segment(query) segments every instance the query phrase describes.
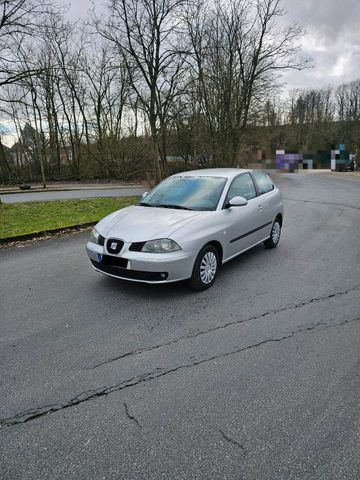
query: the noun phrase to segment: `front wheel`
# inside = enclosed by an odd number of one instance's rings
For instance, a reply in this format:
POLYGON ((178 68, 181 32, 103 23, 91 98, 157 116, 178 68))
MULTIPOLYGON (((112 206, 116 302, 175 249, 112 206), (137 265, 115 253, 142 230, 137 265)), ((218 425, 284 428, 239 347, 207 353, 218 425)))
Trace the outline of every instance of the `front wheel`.
POLYGON ((212 286, 215 280, 219 267, 219 256, 218 252, 215 247, 211 245, 207 245, 200 251, 196 259, 193 270, 192 275, 189 282, 191 288, 195 290, 200 291, 204 290, 212 286))
POLYGON ((264 242, 265 247, 268 248, 275 248, 279 242, 281 233, 281 224, 279 218, 276 218, 272 226, 270 237, 265 241, 264 242))

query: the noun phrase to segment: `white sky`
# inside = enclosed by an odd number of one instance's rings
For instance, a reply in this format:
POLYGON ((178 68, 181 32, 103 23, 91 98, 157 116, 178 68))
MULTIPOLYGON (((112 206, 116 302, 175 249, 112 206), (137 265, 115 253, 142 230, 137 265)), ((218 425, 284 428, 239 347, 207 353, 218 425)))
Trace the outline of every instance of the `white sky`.
MULTIPOLYGON (((313 68, 309 70, 289 72, 283 76, 286 83, 286 90, 297 88, 318 87, 330 85, 335 85, 360 78, 360 0, 282 0, 282 4, 287 13, 284 19, 287 23, 298 22, 306 29, 306 33, 302 40, 303 53, 313 58, 313 68)), ((91 0, 68 0, 70 2, 69 19, 84 18, 92 4, 91 0)), ((97 11, 104 9, 105 0, 93 0, 97 11)))

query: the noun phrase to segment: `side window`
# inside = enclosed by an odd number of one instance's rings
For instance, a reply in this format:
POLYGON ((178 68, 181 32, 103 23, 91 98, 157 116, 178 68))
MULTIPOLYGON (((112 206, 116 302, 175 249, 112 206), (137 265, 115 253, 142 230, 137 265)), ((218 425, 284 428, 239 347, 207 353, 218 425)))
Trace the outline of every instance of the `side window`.
POLYGON ((252 179, 249 173, 244 173, 235 178, 230 186, 227 194, 226 201, 227 202, 236 196, 241 196, 248 200, 252 199, 252 198, 256 197, 256 192, 254 184, 252 179))
POLYGON ((271 191, 275 188, 274 184, 269 176, 265 173, 257 171, 253 171, 252 173, 255 179, 260 195, 271 191))

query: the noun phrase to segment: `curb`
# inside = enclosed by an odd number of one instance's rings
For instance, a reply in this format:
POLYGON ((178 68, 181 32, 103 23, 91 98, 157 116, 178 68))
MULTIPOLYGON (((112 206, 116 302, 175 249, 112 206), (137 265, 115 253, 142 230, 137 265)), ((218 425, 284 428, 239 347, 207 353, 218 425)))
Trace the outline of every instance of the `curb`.
POLYGON ((34 233, 20 235, 12 237, 0 238, 0 245, 6 245, 12 243, 30 240, 34 240, 44 238, 42 237, 55 236, 59 233, 70 233, 71 230, 77 230, 81 231, 81 230, 95 225, 99 221, 95 221, 87 223, 69 226, 54 229, 50 229, 34 233))
POLYGON ((120 189, 143 188, 147 188, 140 185, 132 184, 128 186, 123 185, 111 186, 105 186, 101 187, 97 186, 93 187, 86 187, 60 188, 56 188, 47 187, 46 189, 40 188, 34 188, 27 190, 0 190, 0 195, 23 194, 35 193, 44 192, 49 192, 72 191, 76 191, 99 190, 105 190, 120 189))
POLYGON ((345 171, 347 172, 333 171, 332 173, 343 176, 360 176, 360 171, 358 170, 354 170, 356 171, 345 171))

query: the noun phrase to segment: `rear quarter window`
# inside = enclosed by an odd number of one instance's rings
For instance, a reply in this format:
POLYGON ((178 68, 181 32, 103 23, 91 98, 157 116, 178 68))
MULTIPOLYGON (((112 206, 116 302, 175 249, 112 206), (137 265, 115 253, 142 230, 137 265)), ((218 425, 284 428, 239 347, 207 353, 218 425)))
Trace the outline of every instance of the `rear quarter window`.
POLYGON ((263 194, 267 193, 273 190, 274 190, 275 186, 269 175, 263 172, 259 172, 255 171, 252 174, 256 183, 260 195, 263 194))

